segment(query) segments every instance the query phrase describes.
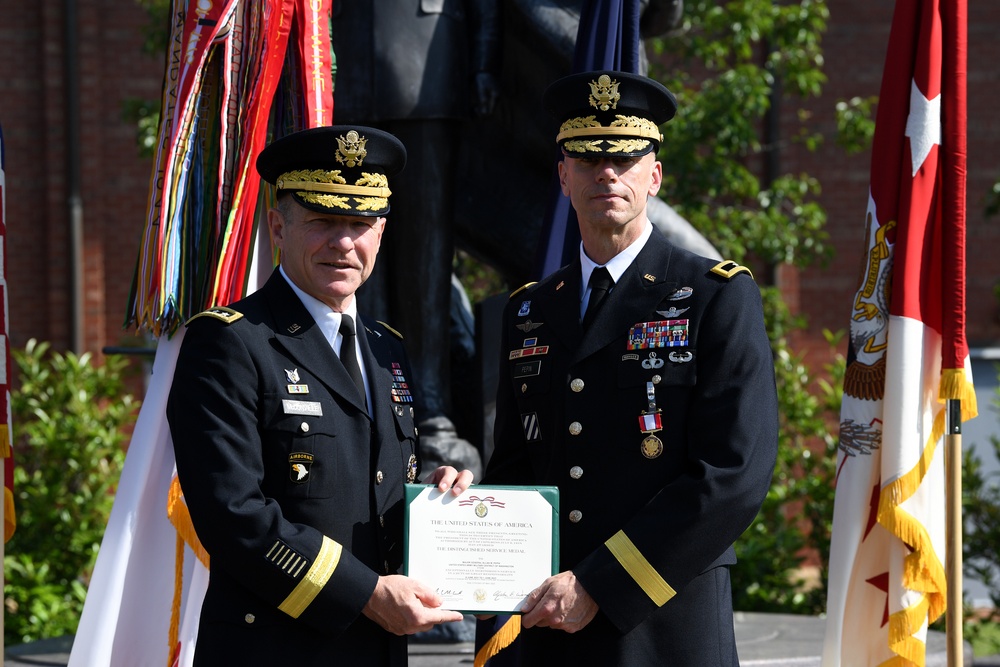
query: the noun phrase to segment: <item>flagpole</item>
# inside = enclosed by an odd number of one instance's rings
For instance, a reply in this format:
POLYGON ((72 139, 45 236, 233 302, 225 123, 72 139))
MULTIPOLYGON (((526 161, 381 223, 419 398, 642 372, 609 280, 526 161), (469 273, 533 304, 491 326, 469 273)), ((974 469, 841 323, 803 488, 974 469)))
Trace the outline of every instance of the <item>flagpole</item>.
POLYGON ((946 456, 946 552, 947 607, 946 622, 947 662, 949 667, 961 667, 963 663, 963 591, 962 554, 963 536, 962 507, 962 472, 961 399, 948 399, 946 403, 946 433, 945 438, 946 456))
POLYGON ((947 393, 945 430, 946 484, 946 552, 945 556, 947 657, 949 667, 963 665, 963 588, 962 450, 962 402, 964 398, 967 419, 976 416, 976 404, 965 336, 965 258, 967 133, 968 0, 943 0, 940 6, 942 29, 942 117, 943 217, 950 223, 952 239, 945 246, 949 249, 943 259, 953 273, 942 287, 948 296, 948 308, 942 314, 944 321, 951 324, 944 337, 949 359, 941 367, 956 370, 965 367, 960 376, 963 385, 949 388, 947 393))

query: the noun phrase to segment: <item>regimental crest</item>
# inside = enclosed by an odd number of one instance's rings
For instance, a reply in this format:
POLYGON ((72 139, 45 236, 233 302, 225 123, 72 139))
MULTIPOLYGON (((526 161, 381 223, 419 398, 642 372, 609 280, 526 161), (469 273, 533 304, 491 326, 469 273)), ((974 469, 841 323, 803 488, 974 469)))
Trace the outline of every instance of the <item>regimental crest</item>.
POLYGON ((873 214, 873 204, 870 200, 866 221, 866 241, 867 253, 861 268, 859 280, 860 286, 856 294, 853 314, 850 325, 850 346, 854 354, 847 366, 844 379, 844 394, 853 398, 878 402, 884 398, 886 371, 886 354, 889 316, 889 298, 891 291, 891 275, 895 234, 895 220, 880 226, 873 214))
POLYGON ((590 105, 602 111, 607 111, 611 109, 615 109, 617 104, 621 97, 618 91, 619 83, 606 74, 600 76, 596 82, 592 81, 589 84, 591 91, 589 99, 590 105))
POLYGON ((362 137, 356 130, 350 130, 346 135, 337 137, 338 147, 335 156, 338 163, 342 163, 351 168, 361 165, 367 154, 365 146, 368 139, 362 137))
POLYGON ((300 381, 300 377, 297 369, 284 369, 286 374, 286 379, 288 383, 296 384, 300 381))

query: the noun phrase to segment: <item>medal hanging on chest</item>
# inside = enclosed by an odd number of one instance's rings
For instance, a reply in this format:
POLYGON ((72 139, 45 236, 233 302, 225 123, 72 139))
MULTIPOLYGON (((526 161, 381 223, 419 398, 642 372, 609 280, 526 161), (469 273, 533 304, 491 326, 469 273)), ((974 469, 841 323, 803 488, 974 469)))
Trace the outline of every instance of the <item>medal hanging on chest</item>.
POLYGON ((642 440, 640 450, 647 459, 655 459, 662 454, 664 447, 662 440, 654 434, 662 430, 661 411, 656 407, 655 386, 653 382, 647 382, 646 387, 648 410, 642 412, 638 418, 640 431, 647 436, 642 440))

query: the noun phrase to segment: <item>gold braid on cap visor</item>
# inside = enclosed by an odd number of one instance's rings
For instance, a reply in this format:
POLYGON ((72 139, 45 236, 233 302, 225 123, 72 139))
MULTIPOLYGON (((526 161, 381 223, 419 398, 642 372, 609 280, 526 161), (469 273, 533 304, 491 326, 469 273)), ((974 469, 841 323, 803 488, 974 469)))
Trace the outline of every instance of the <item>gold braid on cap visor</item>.
POLYGON ((340 170, 297 170, 281 174, 276 180, 275 186, 279 190, 297 190, 296 194, 307 202, 321 205, 330 208, 352 209, 362 211, 372 210, 377 211, 386 207, 388 198, 391 194, 386 176, 382 174, 362 172, 362 177, 351 186, 340 174, 340 170), (348 197, 353 197, 357 205, 352 207, 348 202, 348 197))
POLYGON ((600 152, 602 143, 607 142, 610 147, 605 151, 610 153, 623 152, 633 152, 647 148, 649 144, 648 138, 662 143, 662 135, 654 121, 635 116, 616 115, 616 120, 604 127, 594 116, 571 118, 562 124, 556 139, 557 143, 570 139, 561 145, 569 152, 600 152), (623 139, 603 139, 609 136, 621 136, 623 139), (584 137, 602 137, 591 139, 577 139, 584 137))

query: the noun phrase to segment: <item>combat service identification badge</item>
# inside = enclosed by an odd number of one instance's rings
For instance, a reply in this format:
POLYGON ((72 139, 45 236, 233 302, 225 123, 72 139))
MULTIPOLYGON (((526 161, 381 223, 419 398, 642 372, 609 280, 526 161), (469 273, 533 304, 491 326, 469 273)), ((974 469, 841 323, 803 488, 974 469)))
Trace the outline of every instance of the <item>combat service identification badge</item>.
POLYGON ((290 480, 298 484, 303 484, 307 482, 314 456, 312 454, 304 452, 294 452, 289 454, 290 474, 290 480))

